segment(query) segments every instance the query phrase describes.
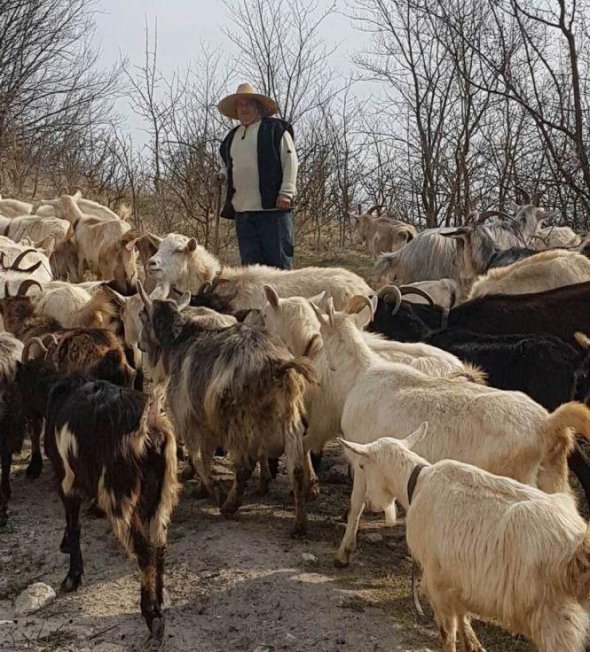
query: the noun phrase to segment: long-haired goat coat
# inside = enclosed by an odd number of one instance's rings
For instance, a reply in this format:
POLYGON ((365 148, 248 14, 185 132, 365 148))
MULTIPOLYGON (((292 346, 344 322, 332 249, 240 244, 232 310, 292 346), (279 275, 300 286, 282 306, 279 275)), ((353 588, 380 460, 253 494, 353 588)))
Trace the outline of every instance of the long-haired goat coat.
POLYGON ((294 492, 296 518, 294 533, 302 533, 306 529, 305 492, 310 482, 310 472, 303 446, 305 427, 303 397, 308 381, 316 381, 313 366, 307 359, 294 359, 284 345, 261 328, 238 324, 224 328, 207 329, 196 320, 184 317, 180 312, 190 301, 190 293, 185 294, 180 306, 171 301, 152 300, 138 284, 145 308, 142 312, 142 345, 154 381, 159 382, 169 378, 168 401, 177 434, 187 445, 194 465, 206 490, 212 495, 222 491, 212 483, 210 475, 211 460, 216 447, 222 446, 229 452, 237 472, 231 491, 221 506, 223 514, 232 514, 240 507, 245 487, 259 458, 276 458, 285 450, 289 478, 294 492))
POLYGON ((441 634, 443 652, 455 652, 457 632, 463 649, 472 652, 484 650, 470 625, 470 616, 495 621, 515 634, 522 634, 532 639, 540 652, 584 652, 590 619, 584 605, 590 591, 590 531, 578 512, 571 496, 561 493, 551 495, 508 478, 496 476, 468 464, 447 460, 432 465, 408 448, 425 433, 423 429, 404 440, 382 438, 366 445, 343 441, 349 458, 367 477, 368 501, 380 503, 395 495, 406 509, 406 536, 410 551, 423 570, 423 588, 432 605, 441 634), (413 496, 409 501, 410 478, 416 475, 413 496))
POLYGON ((64 505, 66 518, 66 533, 62 542, 62 551, 70 554, 70 569, 62 584, 62 591, 73 591, 79 587, 83 574, 79 514, 83 496, 93 497, 105 513, 118 540, 129 553, 136 556, 141 572, 141 612, 154 639, 159 640, 163 634, 162 596, 164 563, 168 524, 178 496, 176 445, 170 422, 161 410, 161 395, 157 394, 150 398, 142 393, 106 382, 78 376, 61 377, 50 362, 33 359, 17 371, 17 381, 25 399, 41 403, 46 400, 45 452, 55 468, 60 496, 64 505))

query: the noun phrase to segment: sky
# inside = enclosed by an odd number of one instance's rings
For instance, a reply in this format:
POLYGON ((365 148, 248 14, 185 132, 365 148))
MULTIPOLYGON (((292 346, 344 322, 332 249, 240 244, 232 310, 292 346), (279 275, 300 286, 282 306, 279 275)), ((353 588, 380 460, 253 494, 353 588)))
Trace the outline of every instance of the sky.
MULTIPOLYGON (((228 23, 228 12, 223 0, 97 0, 98 14, 96 18, 96 41, 100 51, 100 62, 108 66, 120 60, 121 55, 126 56, 132 64, 142 64, 144 57, 146 20, 151 34, 156 17, 158 26, 158 51, 159 69, 166 75, 178 69, 184 68, 188 62, 196 56, 202 43, 215 47, 231 47, 223 31, 228 23)), ((353 37, 357 43, 359 36, 348 18, 334 11, 323 25, 323 35, 328 44, 339 46, 334 58, 335 65, 343 71, 350 70, 351 66, 350 60, 353 49, 353 37)), ((117 108, 125 116, 131 130, 135 131, 139 126, 125 103, 120 103, 117 108)), ((330 0, 316 0, 321 8, 327 8, 334 3, 330 0)), ((336 0, 338 7, 344 9, 346 5, 345 0, 336 0)))

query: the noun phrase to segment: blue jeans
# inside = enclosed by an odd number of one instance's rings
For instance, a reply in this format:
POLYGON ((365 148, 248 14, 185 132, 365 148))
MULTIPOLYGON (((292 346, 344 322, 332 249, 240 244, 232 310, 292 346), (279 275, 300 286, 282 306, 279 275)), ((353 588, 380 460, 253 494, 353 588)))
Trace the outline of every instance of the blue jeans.
POLYGON ((238 213, 235 222, 241 261, 243 265, 260 264, 272 266, 282 269, 291 269, 293 262, 293 227, 291 211, 251 211, 238 213))

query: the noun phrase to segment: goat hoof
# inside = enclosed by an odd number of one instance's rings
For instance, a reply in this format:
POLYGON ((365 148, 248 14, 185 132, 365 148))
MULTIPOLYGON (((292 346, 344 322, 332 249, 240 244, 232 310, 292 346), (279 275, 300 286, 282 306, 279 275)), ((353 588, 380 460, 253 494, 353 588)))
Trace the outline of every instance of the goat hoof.
POLYGON ((291 538, 304 538, 307 534, 307 523, 296 523, 293 527, 291 531, 291 538))
POLYGON ((62 593, 67 593, 76 591, 80 586, 82 582, 82 575, 68 575, 62 583, 60 588, 62 593))
POLYGON ((320 485, 318 480, 314 480, 309 484, 306 494, 306 500, 311 501, 316 500, 319 496, 321 492, 320 485))
POLYGON ((29 479, 38 479, 40 476, 42 471, 43 465, 42 461, 33 460, 28 466, 26 470, 26 477, 29 479))
POLYGON ((344 557, 336 555, 334 559, 333 563, 336 568, 342 569, 348 567, 350 562, 349 556, 344 557))
POLYGON ((151 629, 151 639, 152 645, 151 649, 160 649, 160 645, 164 637, 165 629, 165 622, 163 617, 158 618, 154 618, 152 621, 150 629, 151 629), (155 643, 156 647, 153 647, 155 643))
POLYGON ((236 502, 232 502, 228 505, 226 500, 220 508, 220 512, 225 518, 230 518, 234 516, 238 510, 239 506, 236 502))

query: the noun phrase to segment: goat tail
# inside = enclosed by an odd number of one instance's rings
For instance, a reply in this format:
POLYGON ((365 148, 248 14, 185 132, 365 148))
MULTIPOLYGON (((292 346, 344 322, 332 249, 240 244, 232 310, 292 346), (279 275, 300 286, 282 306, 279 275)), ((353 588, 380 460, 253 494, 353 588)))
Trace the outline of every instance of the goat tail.
POLYGON ((539 477, 539 488, 548 493, 563 492, 568 492, 567 467, 567 459, 575 444, 574 431, 590 440, 590 411, 584 404, 577 402, 569 402, 562 405, 549 415, 543 426, 543 432, 545 444, 545 453, 542 464, 543 470, 539 477))
POLYGON ((548 419, 545 425, 545 431, 548 443, 553 446, 558 443, 565 447, 572 447, 573 439, 570 429, 590 440, 590 409, 580 402, 572 401, 562 405, 549 415, 548 419))
POLYGON ((87 303, 76 311, 72 316, 72 321, 77 327, 88 328, 103 328, 108 329, 111 322, 117 316, 117 312, 107 295, 102 290, 98 290, 87 303))
POLYGON ((314 365, 308 357, 298 357, 281 364, 277 369, 277 376, 282 377, 290 372, 294 372, 303 377, 309 384, 319 384, 318 376, 314 365))
POLYGON ((456 380, 466 381, 486 386, 487 384, 488 376, 486 372, 476 365, 469 363, 464 363, 464 371, 455 371, 449 375, 449 379, 456 380))

